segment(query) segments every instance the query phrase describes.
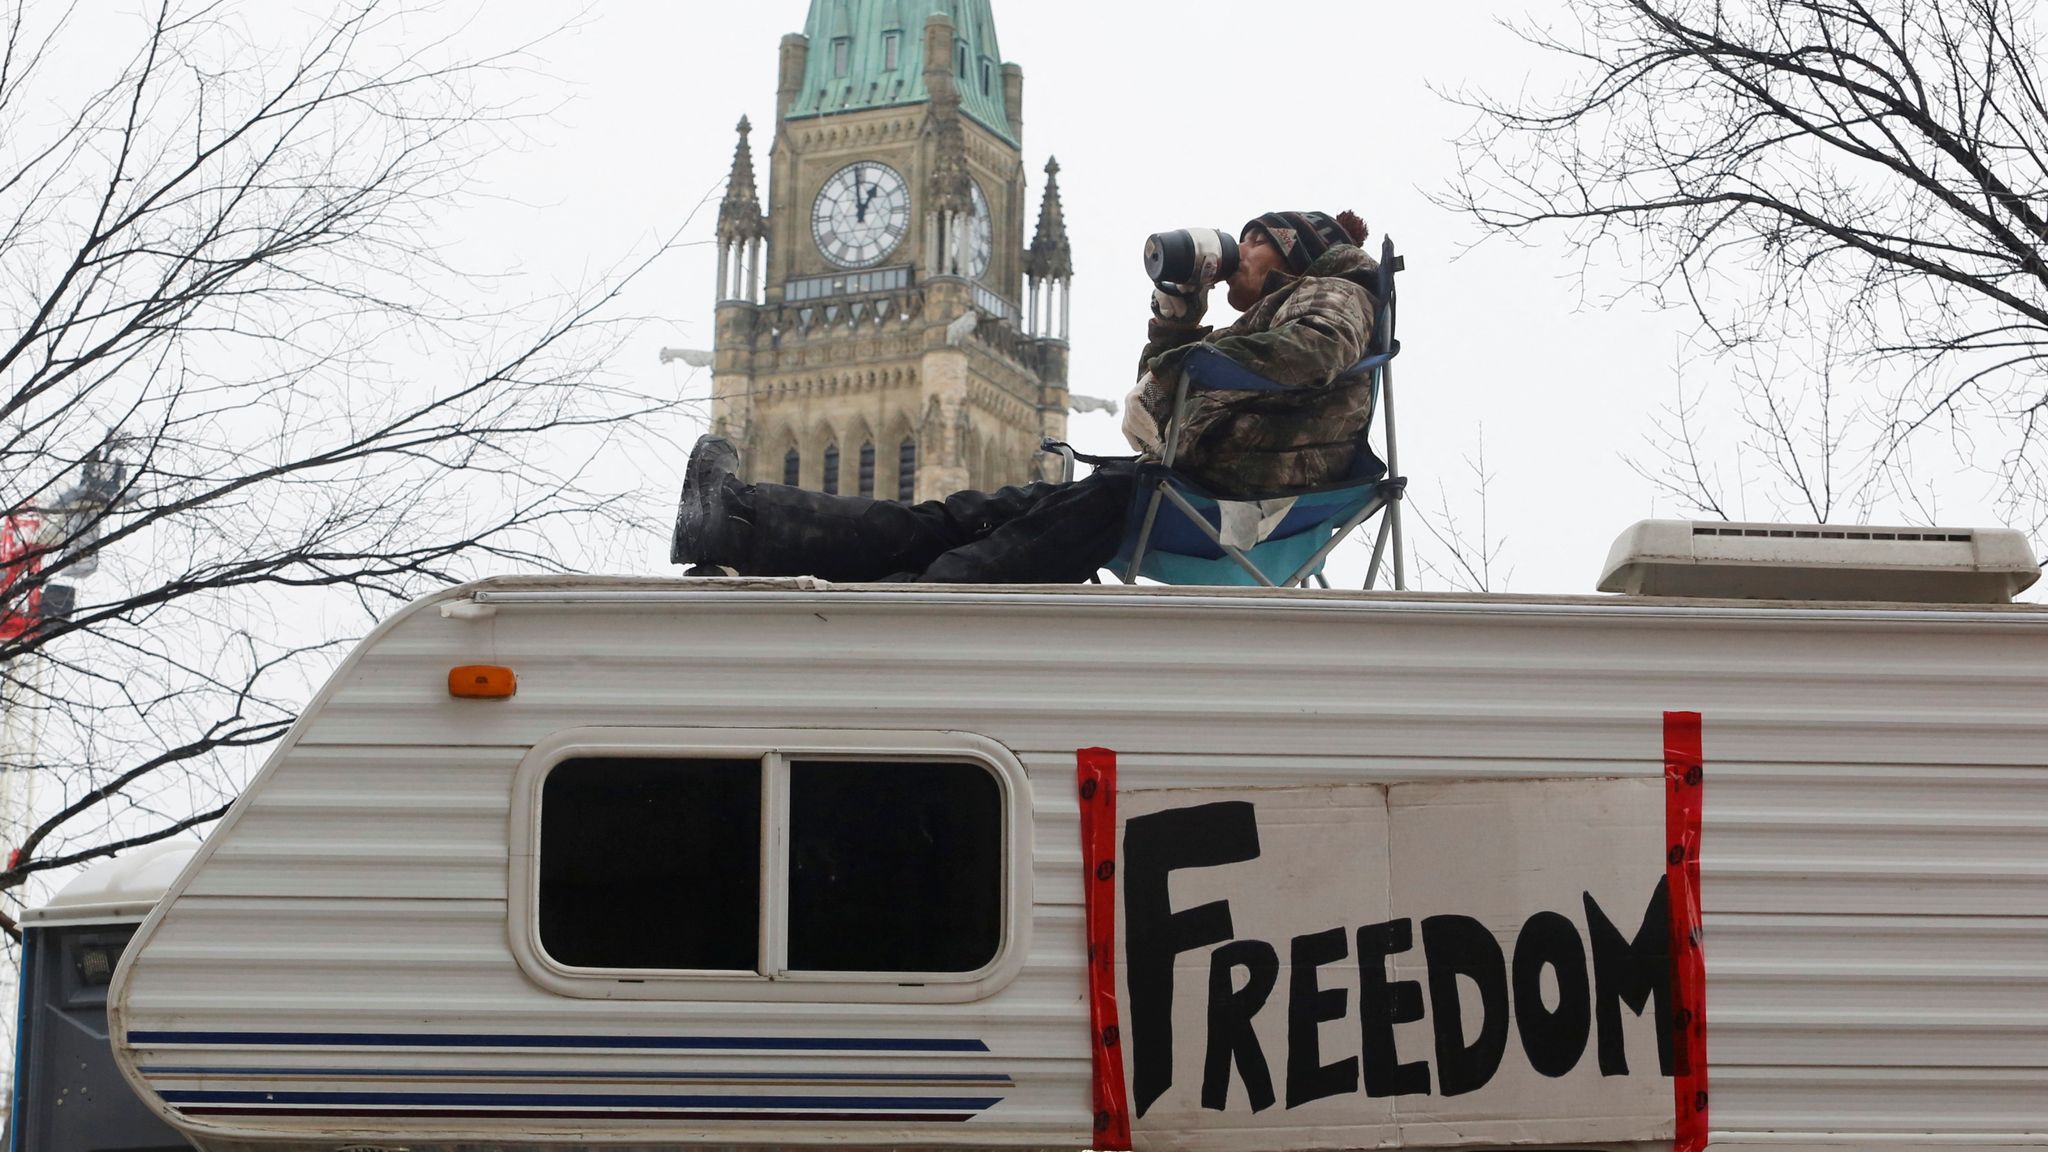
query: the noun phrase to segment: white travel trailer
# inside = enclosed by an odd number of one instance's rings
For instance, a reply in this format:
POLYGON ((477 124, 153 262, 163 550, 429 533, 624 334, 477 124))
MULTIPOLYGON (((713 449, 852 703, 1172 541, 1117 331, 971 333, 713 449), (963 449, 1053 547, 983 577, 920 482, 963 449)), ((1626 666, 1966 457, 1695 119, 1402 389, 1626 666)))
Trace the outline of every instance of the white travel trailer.
POLYGON ((112 1047, 135 1091, 207 1152, 846 1146, 1257 1150, 1464 1146, 1982 1149, 2048 1143, 2048 609, 2000 602, 2038 573, 2012 534, 1660 523, 1623 537, 1600 597, 1123 587, 939 588, 735 580, 505 579, 454 589, 401 611, 352 654, 136 935, 113 981, 112 1047), (1721 587, 1760 597, 1850 589, 1867 602, 1697 599, 1721 587))

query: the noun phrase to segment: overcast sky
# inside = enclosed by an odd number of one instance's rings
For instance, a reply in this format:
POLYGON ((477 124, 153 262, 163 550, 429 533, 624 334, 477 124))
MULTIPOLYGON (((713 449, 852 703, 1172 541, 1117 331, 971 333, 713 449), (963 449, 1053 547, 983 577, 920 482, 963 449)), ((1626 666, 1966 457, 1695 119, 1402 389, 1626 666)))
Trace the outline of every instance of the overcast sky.
MULTIPOLYGON (((1632 520, 1681 513, 1626 466, 1624 456, 1647 457, 1652 415, 1672 401, 1688 319, 1632 299, 1606 306, 1627 269, 1598 267, 1584 296, 1564 246, 1472 245, 1474 225, 1428 202, 1456 170, 1452 144, 1470 116, 1433 92, 1478 84, 1498 93, 1552 88, 1556 67, 1500 26, 1501 19, 1563 21, 1562 0, 1442 0, 1425 6, 1344 0, 1187 0, 1169 5, 1072 0, 993 0, 1002 53, 1025 70, 1024 153, 1035 205, 1046 157, 1056 154, 1077 267, 1071 380, 1074 393, 1120 399, 1130 384, 1150 292, 1138 257, 1145 234, 1196 224, 1235 229, 1251 215, 1277 208, 1353 209, 1406 252, 1396 396, 1412 508, 1434 516, 1445 499, 1476 539, 1480 509, 1470 461, 1484 442, 1491 537, 1504 537, 1512 591, 1590 592, 1610 542, 1632 520)), ((522 151, 496 159, 483 176, 495 201, 450 217, 450 235, 488 264, 515 258, 527 271, 578 282, 679 228, 692 246, 661 262, 632 295, 632 309, 654 318, 614 367, 647 383, 707 394, 709 381, 656 362, 660 346, 709 347, 715 279, 709 237, 741 114, 753 119, 760 156, 773 120, 777 41, 803 25, 807 0, 597 2, 577 25, 542 47, 543 69, 566 86, 570 98, 522 151)), ((559 21, 560 6, 545 0, 493 0, 480 34, 505 35, 559 21)), ((1082 449, 1122 451, 1116 420, 1097 413, 1074 418, 1071 434, 1082 449)), ((666 572, 665 541, 647 540, 644 549, 592 557, 592 567, 666 572)), ((692 428, 679 422, 673 459, 639 461, 649 486, 673 490, 692 428)), ((1349 581, 1363 576, 1363 551, 1354 547, 1335 572, 1349 581)), ((1981 522, 1984 514, 1952 501, 1943 518, 1981 522)), ((1711 385, 1712 372, 1693 364, 1687 386, 1711 385)), ((1735 506, 1730 513, 1767 519, 1770 508, 1735 506)), ((1411 520, 1411 537, 1426 555, 1432 541, 1411 520)))

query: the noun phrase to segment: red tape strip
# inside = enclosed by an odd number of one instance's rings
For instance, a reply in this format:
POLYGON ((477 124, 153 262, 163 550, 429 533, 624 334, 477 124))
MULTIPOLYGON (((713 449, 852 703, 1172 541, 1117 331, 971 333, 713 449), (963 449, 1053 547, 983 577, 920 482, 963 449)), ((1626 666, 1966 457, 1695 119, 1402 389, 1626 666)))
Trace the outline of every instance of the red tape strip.
POLYGON ((1076 751, 1082 849, 1093 1072, 1094 1134, 1089 1146, 1099 1152, 1129 1152, 1132 1146, 1124 1070, 1121 1054, 1115 959, 1116 855, 1116 752, 1105 748, 1087 748, 1076 751))
POLYGON ((1702 717, 1697 712, 1668 712, 1664 714, 1665 769, 1667 788, 1666 830, 1673 989, 1674 1149, 1678 1152, 1700 1152, 1709 1142, 1709 1106, 1703 920, 1700 896, 1700 853, 1703 799, 1702 717))

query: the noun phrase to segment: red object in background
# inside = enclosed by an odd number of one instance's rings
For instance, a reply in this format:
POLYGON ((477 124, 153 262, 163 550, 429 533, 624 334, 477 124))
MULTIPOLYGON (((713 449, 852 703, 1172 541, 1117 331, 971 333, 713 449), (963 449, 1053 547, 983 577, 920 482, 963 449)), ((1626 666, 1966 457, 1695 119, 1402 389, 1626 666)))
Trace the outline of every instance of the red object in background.
POLYGON ((1094 1137, 1088 1146, 1100 1152, 1127 1152, 1132 1145, 1120 1035, 1115 958, 1116 856, 1116 752, 1104 747, 1077 750, 1077 777, 1085 888, 1084 893, 1091 1026, 1090 1047, 1093 1059, 1094 1137))
POLYGON ((16 590, 19 583, 37 574, 40 569, 41 554, 29 555, 35 546, 40 523, 34 515, 25 514, 9 517, 0 522, 0 640, 16 639, 32 628, 39 617, 42 588, 37 586, 22 594, 16 590))
POLYGON ((1709 1134, 1709 1104, 1703 920, 1700 893, 1700 848, 1703 802, 1703 750, 1701 713, 1667 712, 1664 718, 1667 791, 1667 867, 1675 1009, 1673 1027, 1675 1152, 1698 1152, 1707 1146, 1709 1134))

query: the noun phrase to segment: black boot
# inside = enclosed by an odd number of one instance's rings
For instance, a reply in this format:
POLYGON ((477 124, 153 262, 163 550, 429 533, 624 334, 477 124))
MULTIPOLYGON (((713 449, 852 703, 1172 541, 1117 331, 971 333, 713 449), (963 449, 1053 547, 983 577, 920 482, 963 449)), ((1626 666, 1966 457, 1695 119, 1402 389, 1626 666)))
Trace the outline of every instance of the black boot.
POLYGON ((744 561, 749 523, 745 511, 727 498, 737 484, 738 453, 729 440, 707 433, 695 443, 687 466, 671 548, 671 563, 707 566, 731 566, 744 561))

